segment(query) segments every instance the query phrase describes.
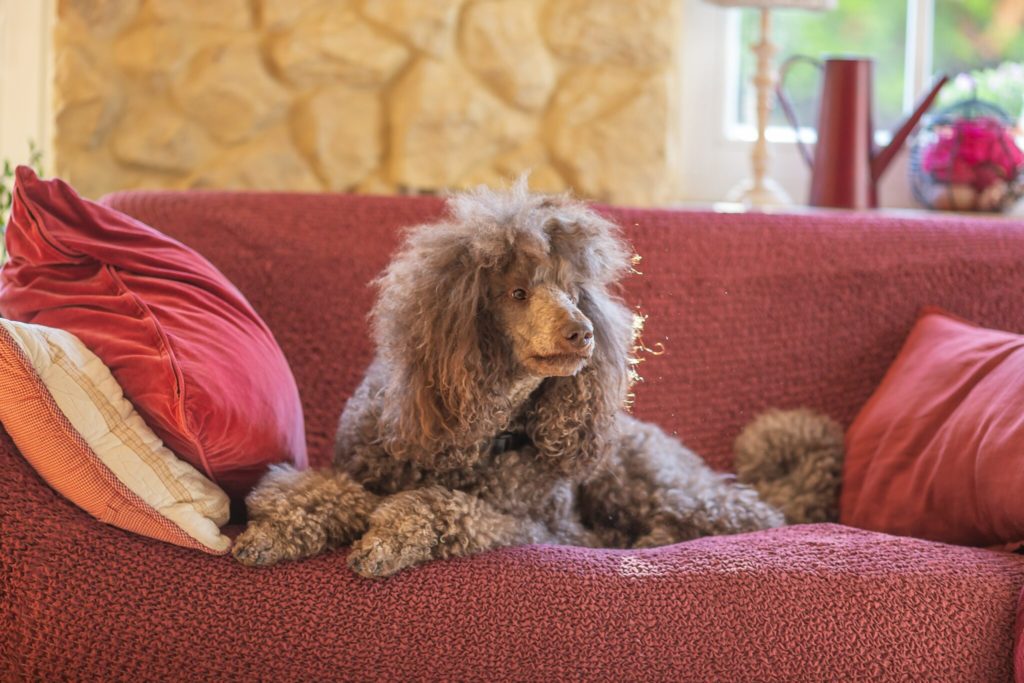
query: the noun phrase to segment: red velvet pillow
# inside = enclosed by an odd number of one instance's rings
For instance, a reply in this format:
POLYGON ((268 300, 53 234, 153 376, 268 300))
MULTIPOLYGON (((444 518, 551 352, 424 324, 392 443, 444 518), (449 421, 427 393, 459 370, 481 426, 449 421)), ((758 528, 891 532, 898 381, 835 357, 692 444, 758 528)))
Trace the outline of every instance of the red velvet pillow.
POLYGON ((294 378, 270 331, 241 294, 212 264, 188 247, 119 212, 81 198, 61 180, 41 181, 28 167, 19 167, 7 240, 10 260, 0 272, 0 314, 10 319, 64 329, 74 334, 110 368, 129 400, 166 445, 236 498, 244 497, 269 464, 288 460, 303 468, 307 461, 301 404, 294 378))
POLYGON ((925 310, 881 384, 848 430, 840 516, 843 523, 867 529, 960 544, 986 546, 1024 541, 1024 336, 982 328, 935 309, 925 310))

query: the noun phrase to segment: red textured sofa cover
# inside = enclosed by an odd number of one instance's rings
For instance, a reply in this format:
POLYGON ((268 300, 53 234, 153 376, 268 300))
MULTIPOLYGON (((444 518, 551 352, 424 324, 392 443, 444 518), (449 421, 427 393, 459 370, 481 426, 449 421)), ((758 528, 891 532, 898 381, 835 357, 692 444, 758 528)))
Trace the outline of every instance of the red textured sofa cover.
MULTIPOLYGON (((698 541, 647 551, 605 551, 549 546, 515 548, 422 567, 378 583, 358 579, 346 568, 343 551, 260 571, 139 537, 97 523, 46 487, 0 430, 0 678, 9 679, 152 680, 669 680, 673 681, 1006 680, 1012 677, 1015 617, 1024 576, 1024 556, 905 539, 833 525, 814 525, 698 541)), ((1011 221, 958 218, 895 218, 868 214, 736 215, 699 212, 610 209, 644 261, 626 285, 624 297, 649 315, 644 341, 666 351, 643 362, 634 412, 678 434, 719 469, 730 467, 730 444, 742 425, 766 407, 814 406, 848 424, 892 361, 922 305, 935 304, 989 326, 1024 332, 1024 227, 1011 221)), ((212 260, 247 296, 272 329, 293 367, 302 395, 311 461, 327 463, 337 417, 371 357, 365 318, 373 295, 367 284, 385 264, 404 226, 437 216, 439 199, 301 195, 134 192, 109 196, 106 201, 191 245, 212 260)))

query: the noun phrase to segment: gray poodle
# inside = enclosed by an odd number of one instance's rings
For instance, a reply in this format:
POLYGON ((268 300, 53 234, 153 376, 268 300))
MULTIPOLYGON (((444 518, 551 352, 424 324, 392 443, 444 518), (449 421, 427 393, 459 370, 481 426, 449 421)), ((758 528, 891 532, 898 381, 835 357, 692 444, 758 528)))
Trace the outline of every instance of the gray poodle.
POLYGON ((740 438, 738 468, 749 486, 710 470, 699 457, 659 429, 624 412, 634 374, 637 327, 634 315, 609 291, 631 268, 631 252, 614 225, 575 199, 528 194, 522 182, 509 192, 480 190, 451 198, 447 216, 436 224, 415 227, 377 283, 380 292, 370 318, 378 354, 341 415, 334 467, 322 472, 275 467, 247 498, 251 524, 235 542, 232 554, 245 565, 267 565, 301 558, 352 542, 348 565, 364 577, 384 577, 428 560, 456 557, 516 544, 547 543, 620 548, 660 546, 702 536, 752 531, 796 521, 821 521, 834 516, 842 436, 836 424, 805 412, 771 414, 753 426, 740 438))

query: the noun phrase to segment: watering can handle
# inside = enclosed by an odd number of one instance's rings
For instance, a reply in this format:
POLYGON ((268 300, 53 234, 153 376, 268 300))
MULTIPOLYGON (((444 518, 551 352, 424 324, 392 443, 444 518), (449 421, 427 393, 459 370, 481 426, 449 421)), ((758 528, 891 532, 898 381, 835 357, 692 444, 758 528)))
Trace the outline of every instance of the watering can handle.
POLYGON ((819 60, 802 55, 795 55, 785 60, 780 67, 778 83, 776 90, 777 99, 783 112, 793 129, 796 137, 796 142, 801 154, 809 167, 813 168, 813 159, 810 151, 800 136, 800 125, 791 102, 784 90, 784 83, 791 67, 798 63, 806 63, 817 67, 819 71, 824 70, 824 64, 819 60))

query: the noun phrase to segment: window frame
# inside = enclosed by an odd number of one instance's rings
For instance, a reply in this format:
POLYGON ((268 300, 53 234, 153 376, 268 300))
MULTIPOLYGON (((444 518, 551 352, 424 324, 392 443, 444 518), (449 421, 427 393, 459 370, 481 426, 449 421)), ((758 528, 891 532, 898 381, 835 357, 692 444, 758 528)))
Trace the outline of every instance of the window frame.
MULTIPOLYGON (((687 0, 684 5, 680 54, 683 101, 683 166, 681 170, 683 200, 705 202, 720 201, 734 185, 749 176, 751 146, 756 137, 756 127, 736 120, 740 51, 748 48, 740 44, 740 9, 724 9, 701 0, 687 0), (707 69, 708 64, 720 65, 715 78, 715 68, 707 69), (689 104, 703 101, 699 107, 689 104)), ((908 113, 932 81, 935 0, 907 0, 907 29, 904 67, 903 110, 908 113)), ((769 176, 780 183, 796 205, 805 203, 810 174, 795 145, 797 133, 788 127, 770 126, 766 133, 770 153, 769 176)), ((878 187, 881 207, 918 208, 910 190, 906 149, 902 149, 878 187)), ((812 144, 817 137, 810 127, 799 130, 800 140, 812 144)), ((881 146, 888 142, 890 131, 879 131, 875 142, 881 146)))

